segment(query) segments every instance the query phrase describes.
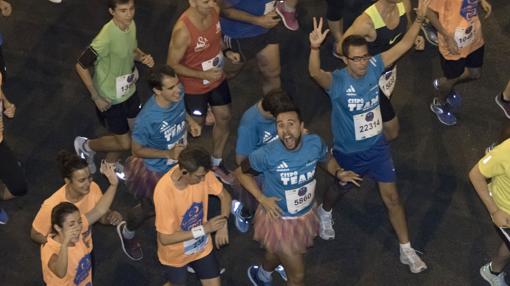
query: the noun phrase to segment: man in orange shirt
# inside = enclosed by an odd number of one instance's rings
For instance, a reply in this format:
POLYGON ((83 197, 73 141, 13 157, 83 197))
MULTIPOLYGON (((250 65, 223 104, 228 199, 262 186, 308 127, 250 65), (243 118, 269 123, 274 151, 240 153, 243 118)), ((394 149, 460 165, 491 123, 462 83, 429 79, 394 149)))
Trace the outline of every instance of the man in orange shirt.
POLYGON ((166 286, 173 285, 185 285, 187 276, 187 266, 192 267, 203 285, 220 285, 220 271, 218 263, 212 251, 213 247, 210 233, 216 232, 215 243, 217 248, 228 243, 228 232, 227 219, 230 213, 231 199, 229 193, 225 191, 221 183, 210 170, 211 166, 210 154, 201 148, 188 148, 179 153, 178 164, 165 174, 157 184, 154 193, 154 200, 156 217, 155 224, 157 232, 158 256, 161 264, 165 266, 165 272, 166 286), (221 201, 221 214, 207 221, 208 195, 216 195, 221 201))
MULTIPOLYGON (((98 185, 92 181, 88 165, 85 159, 80 158, 76 154, 65 151, 60 151, 57 160, 59 163, 62 174, 64 178, 65 184, 51 196, 44 201, 33 222, 31 232, 31 239, 37 243, 42 244, 47 243, 47 237, 51 230, 51 212, 54 207, 62 202, 71 202, 84 214, 92 210, 98 203, 103 195, 98 185)), ((122 221, 122 216, 117 211, 109 211, 101 218, 100 223, 107 224, 116 225, 122 221)), ((83 232, 84 240, 92 242, 91 235, 91 227, 83 232)))
POLYGON ((431 111, 435 113, 441 123, 451 126, 456 124, 456 118, 454 113, 460 106, 461 100, 460 95, 453 89, 457 84, 478 79, 481 77, 481 68, 483 64, 484 48, 484 40, 482 35, 481 24, 478 15, 478 6, 480 5, 486 14, 485 19, 491 14, 491 5, 485 0, 432 0, 428 8, 427 16, 432 24, 438 31, 439 48, 441 59, 441 65, 443 72, 443 77, 433 80, 433 86, 438 92, 438 97, 434 98, 430 106, 431 111))

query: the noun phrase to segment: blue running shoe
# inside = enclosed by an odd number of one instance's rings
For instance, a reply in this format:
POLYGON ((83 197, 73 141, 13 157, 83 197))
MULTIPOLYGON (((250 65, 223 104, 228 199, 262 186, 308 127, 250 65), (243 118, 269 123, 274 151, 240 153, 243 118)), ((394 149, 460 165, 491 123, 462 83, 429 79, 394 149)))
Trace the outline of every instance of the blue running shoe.
POLYGON ((462 99, 460 95, 457 91, 453 90, 452 90, 447 97, 446 101, 451 108, 451 110, 455 112, 455 111, 459 110, 462 102, 462 99))
POLYGON ((288 280, 286 272, 283 266, 282 265, 278 265, 275 269, 275 270, 280 276, 283 280, 287 282, 288 280))
POLYGON ((8 222, 9 218, 7 214, 4 209, 0 209, 0 224, 6 224, 8 222))
POLYGON ((443 124, 448 126, 452 126, 456 124, 457 122, 456 118, 452 111, 450 109, 451 107, 447 104, 441 104, 438 99, 439 98, 434 98, 432 104, 431 102, 430 107, 431 111, 435 113, 439 121, 443 124))
POLYGON ((244 233, 248 232, 249 228, 249 222, 246 218, 242 216, 243 207, 242 203, 236 200, 232 200, 232 206, 231 211, 235 218, 235 225, 239 232, 244 233))
POLYGON ((258 277, 258 271, 260 267, 261 266, 255 265, 253 265, 249 267, 247 271, 247 275, 249 279, 253 286, 270 286, 273 284, 270 282, 265 282, 261 281, 258 277))

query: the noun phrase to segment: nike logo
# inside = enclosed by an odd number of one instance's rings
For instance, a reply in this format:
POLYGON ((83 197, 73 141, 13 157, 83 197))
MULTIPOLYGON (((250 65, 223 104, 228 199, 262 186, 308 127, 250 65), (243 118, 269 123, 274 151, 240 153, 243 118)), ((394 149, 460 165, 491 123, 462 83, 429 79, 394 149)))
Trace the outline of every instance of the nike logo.
POLYGON ((401 35, 401 33, 397 34, 394 38, 389 41, 389 45, 392 45, 401 35))

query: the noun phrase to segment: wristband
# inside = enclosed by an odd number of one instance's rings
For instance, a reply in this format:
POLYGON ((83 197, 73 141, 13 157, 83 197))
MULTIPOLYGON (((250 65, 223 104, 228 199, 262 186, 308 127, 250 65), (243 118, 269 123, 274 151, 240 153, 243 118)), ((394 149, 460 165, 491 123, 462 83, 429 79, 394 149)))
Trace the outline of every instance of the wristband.
POLYGON ((201 237, 205 235, 204 227, 201 225, 199 226, 193 227, 191 230, 194 239, 201 237))

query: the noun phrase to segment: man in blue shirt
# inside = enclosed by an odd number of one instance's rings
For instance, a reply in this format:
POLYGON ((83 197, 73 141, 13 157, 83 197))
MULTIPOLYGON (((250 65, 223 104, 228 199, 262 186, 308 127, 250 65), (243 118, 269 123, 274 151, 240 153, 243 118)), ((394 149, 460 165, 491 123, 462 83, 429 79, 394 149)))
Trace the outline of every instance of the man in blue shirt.
POLYGON ((330 158, 327 147, 318 135, 304 134, 304 125, 301 119, 299 111, 293 104, 289 104, 276 112, 276 125, 279 140, 275 140, 261 147, 249 155, 241 164, 235 173, 241 183, 257 200, 260 204, 255 215, 254 239, 260 242, 266 250, 262 266, 251 266, 248 270, 248 276, 253 285, 270 285, 272 271, 281 263, 287 269, 288 285, 304 285, 304 254, 307 248, 313 245, 313 240, 319 229, 319 222, 314 207, 316 181, 315 177, 317 163, 323 163, 330 174, 335 174, 339 180, 356 184, 360 179, 358 175, 349 171, 345 171, 339 167, 335 160, 330 158), (260 173, 263 175, 262 189, 257 184, 253 176, 260 173))
MULTIPOLYGON (((274 114, 280 109, 282 105, 288 105, 292 101, 282 89, 277 89, 270 92, 259 101, 247 110, 243 115, 240 121, 237 134, 236 151, 236 162, 238 165, 253 152, 262 146, 269 143, 278 138, 275 122, 274 114)), ((249 221, 256 208, 257 204, 254 198, 247 192, 241 188, 239 191, 239 200, 233 200, 232 212, 236 218, 235 224, 239 231, 245 234, 249 229, 249 221)))
MULTIPOLYGON (((314 17, 314 29, 309 36, 311 47, 309 63, 309 72, 319 85, 326 90, 331 100, 332 109, 331 114, 331 126, 334 139, 333 155, 339 164, 361 175, 367 175, 371 177, 377 182, 381 196, 388 210, 389 219, 397 235, 400 245, 400 262, 409 265, 411 273, 419 273, 428 268, 411 246, 407 226, 405 212, 397 191, 395 170, 389 147, 382 132, 382 121, 379 103, 379 92, 378 81, 381 73, 412 47, 420 29, 428 4, 423 4, 428 0, 420 0, 417 12, 417 18, 402 40, 392 48, 378 55, 371 56, 368 52, 367 43, 364 37, 357 35, 348 36, 342 44, 343 60, 347 67, 333 72, 327 72, 321 69, 319 53, 320 46, 329 31, 322 32, 322 18, 318 24, 314 17)), ((332 225, 332 208, 342 193, 329 188, 325 195, 323 203, 318 210, 321 220, 321 229, 320 236, 324 239, 334 239, 335 235, 332 225)))
POLYGON ((132 157, 128 158, 126 166, 127 182, 128 188, 140 202, 134 207, 128 211, 127 221, 118 225, 117 229, 125 253, 134 260, 142 259, 143 255, 140 246, 134 238, 136 229, 140 227, 147 218, 154 216, 154 206, 152 198, 154 187, 161 177, 177 163, 177 157, 187 144, 187 130, 195 137, 201 134, 201 127, 186 113, 184 104, 183 95, 179 81, 173 69, 167 65, 156 68, 149 77, 149 84, 154 94, 146 103, 136 118, 132 135, 132 157))
MULTIPOLYGON (((279 53, 280 29, 278 25, 283 18, 285 23, 290 21, 285 21, 285 9, 291 2, 295 2, 290 6, 295 7, 297 0, 288 1, 260 0, 224 0, 219 2, 221 9, 221 28, 224 35, 224 42, 226 47, 231 50, 240 54, 242 63, 243 63, 256 57, 257 64, 262 76, 262 91, 265 94, 274 89, 280 88, 281 84, 280 77, 280 57, 279 53)), ((241 71, 243 64, 227 64, 225 71, 228 77, 233 77, 241 71)), ((295 24, 292 29, 298 30, 297 21, 293 21, 295 24)))

